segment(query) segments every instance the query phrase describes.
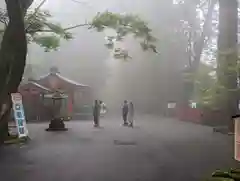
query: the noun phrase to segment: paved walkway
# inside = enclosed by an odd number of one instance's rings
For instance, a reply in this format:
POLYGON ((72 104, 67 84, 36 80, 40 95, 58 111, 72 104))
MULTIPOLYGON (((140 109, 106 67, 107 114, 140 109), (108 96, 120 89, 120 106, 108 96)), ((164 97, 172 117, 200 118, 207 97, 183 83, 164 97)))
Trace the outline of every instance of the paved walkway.
POLYGON ((6 181, 94 181, 175 181, 179 180, 184 181, 199 181, 211 174, 211 172, 217 168, 226 168, 233 167, 235 163, 232 158, 233 156, 232 137, 212 132, 211 128, 204 126, 187 123, 148 115, 137 117, 136 126, 134 129, 122 127, 120 118, 106 118, 101 122, 104 127, 99 129, 93 128, 91 122, 87 121, 77 121, 66 123, 70 131, 60 133, 46 132, 44 130, 48 124, 32 124, 28 125, 32 140, 29 144, 22 146, 8 146, 0 151, 0 168, 1 180, 6 181))

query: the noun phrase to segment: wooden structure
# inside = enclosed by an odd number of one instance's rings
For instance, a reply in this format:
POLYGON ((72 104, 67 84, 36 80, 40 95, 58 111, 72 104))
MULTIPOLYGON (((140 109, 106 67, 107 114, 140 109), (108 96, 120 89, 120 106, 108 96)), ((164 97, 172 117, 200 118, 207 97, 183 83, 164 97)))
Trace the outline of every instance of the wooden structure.
POLYGON ((27 120, 49 120, 51 114, 48 108, 51 103, 43 99, 44 95, 53 93, 58 92, 63 93, 67 95, 66 106, 66 117, 71 117, 75 115, 73 114, 81 113, 83 107, 87 105, 91 105, 93 100, 92 99, 92 95, 90 86, 84 85, 79 83, 62 76, 56 67, 52 67, 47 75, 42 76, 36 80, 28 80, 27 82, 23 83, 19 86, 19 91, 23 97, 23 102, 25 109, 27 120))

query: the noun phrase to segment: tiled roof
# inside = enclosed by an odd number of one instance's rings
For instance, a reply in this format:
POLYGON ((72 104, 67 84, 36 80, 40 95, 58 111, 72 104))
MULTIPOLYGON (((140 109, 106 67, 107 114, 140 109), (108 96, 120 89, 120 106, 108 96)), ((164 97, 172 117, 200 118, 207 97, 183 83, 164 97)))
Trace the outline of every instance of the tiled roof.
POLYGON ((61 79, 71 84, 73 84, 77 86, 88 87, 87 85, 81 84, 75 81, 69 79, 63 76, 58 73, 56 73, 56 76, 61 79))
POLYGON ((87 85, 81 84, 77 82, 67 78, 63 76, 58 73, 53 74, 49 73, 47 74, 42 76, 37 80, 41 80, 46 78, 51 75, 53 75, 62 80, 70 84, 72 84, 76 86, 83 87, 90 87, 87 85))
POLYGON ((46 91, 47 91, 51 92, 52 90, 35 82, 33 81, 29 81, 27 82, 22 84, 22 86, 29 84, 31 84, 37 87, 46 91))
POLYGON ((48 88, 37 83, 32 81, 30 81, 30 83, 38 87, 47 91, 51 91, 52 90, 48 88))

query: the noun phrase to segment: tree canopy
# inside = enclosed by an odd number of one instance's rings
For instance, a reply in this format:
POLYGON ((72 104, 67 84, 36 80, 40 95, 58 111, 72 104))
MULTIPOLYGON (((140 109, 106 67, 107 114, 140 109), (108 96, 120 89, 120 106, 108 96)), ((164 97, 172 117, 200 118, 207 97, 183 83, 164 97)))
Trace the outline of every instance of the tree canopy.
MULTIPOLYGON (((64 28, 60 23, 56 23, 51 20, 52 16, 50 12, 41 8, 45 1, 43 1, 37 8, 33 10, 31 9, 27 11, 25 18, 25 29, 27 37, 28 43, 32 43, 33 42, 43 47, 45 51, 56 50, 60 45, 61 39, 69 40, 73 38, 73 35, 70 31, 75 28, 84 27, 90 29, 94 29, 100 33, 106 29, 112 29, 116 31, 116 36, 107 37, 106 47, 114 50, 114 58, 121 58, 125 59, 130 57, 127 50, 120 49, 118 48, 114 49, 114 46, 114 41, 122 41, 127 35, 132 34, 135 38, 139 40, 141 47, 144 51, 151 50, 157 54, 156 46, 153 44, 156 42, 156 38, 152 34, 152 30, 147 26, 149 25, 138 16, 130 14, 125 14, 113 13, 108 11, 97 13, 93 19, 88 22, 64 28)), ((6 10, 0 9, 0 20, 6 27, 8 23, 8 16, 6 10)), ((3 28, 0 32, 4 32, 3 28)))

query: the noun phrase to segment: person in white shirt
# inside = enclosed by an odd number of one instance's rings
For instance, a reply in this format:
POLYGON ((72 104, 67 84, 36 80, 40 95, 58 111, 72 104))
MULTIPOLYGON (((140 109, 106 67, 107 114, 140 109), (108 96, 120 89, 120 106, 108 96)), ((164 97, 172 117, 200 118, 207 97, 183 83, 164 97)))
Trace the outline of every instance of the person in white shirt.
POLYGON ((133 127, 134 113, 134 106, 132 102, 129 103, 128 117, 128 123, 130 127, 133 127))
POLYGON ((102 101, 100 101, 100 114, 101 116, 105 115, 107 111, 106 104, 102 101))

